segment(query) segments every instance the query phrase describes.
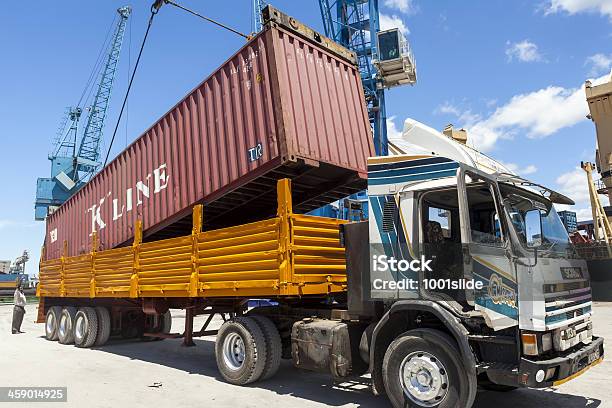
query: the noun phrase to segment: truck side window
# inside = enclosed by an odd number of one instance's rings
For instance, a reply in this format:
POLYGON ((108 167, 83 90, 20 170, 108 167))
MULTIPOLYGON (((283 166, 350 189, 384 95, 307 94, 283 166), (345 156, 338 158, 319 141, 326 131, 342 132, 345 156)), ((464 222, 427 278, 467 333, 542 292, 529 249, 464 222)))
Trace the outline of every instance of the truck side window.
POLYGON ((451 230, 452 220, 451 211, 447 209, 438 208, 431 206, 429 207, 428 222, 436 222, 439 224, 442 236, 445 239, 451 239, 451 230))
POLYGON ((433 191, 424 194, 421 206, 422 222, 421 228, 422 234, 423 252, 426 257, 433 260, 433 272, 425 275, 430 278, 454 278, 459 276, 463 273, 461 243, 461 234, 459 226, 459 216, 458 197, 456 189, 445 189, 447 190, 433 191))
POLYGON ((495 206, 495 202, 488 185, 484 184, 475 186, 471 186, 467 188, 467 199, 468 203, 472 242, 482 244, 498 246, 503 246, 499 217, 495 206))

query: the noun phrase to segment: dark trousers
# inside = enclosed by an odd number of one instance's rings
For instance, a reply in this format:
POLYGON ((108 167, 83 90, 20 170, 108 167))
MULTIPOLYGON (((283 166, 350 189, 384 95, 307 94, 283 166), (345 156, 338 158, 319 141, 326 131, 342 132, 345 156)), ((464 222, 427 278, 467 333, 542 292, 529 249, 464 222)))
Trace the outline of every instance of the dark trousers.
POLYGON ((13 312, 12 323, 12 330, 13 332, 17 332, 21 331, 21 326, 25 312, 25 308, 22 306, 14 306, 13 312))

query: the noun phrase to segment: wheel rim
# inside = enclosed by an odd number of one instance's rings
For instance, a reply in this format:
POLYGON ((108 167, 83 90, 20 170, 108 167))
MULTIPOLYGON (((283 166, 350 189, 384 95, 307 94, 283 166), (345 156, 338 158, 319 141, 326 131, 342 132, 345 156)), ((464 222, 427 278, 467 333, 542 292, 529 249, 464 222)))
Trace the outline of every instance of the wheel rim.
POLYGON ((244 342, 241 336, 237 333, 230 333, 225 339, 223 345, 223 356, 226 366, 230 369, 234 371, 239 370, 242 366, 244 362, 245 358, 245 349, 244 342))
POLYGON ((431 407, 439 404, 443 401, 447 394, 448 388, 448 372, 440 360, 430 353, 418 351, 410 354, 403 360, 400 366, 399 373, 400 381, 404 392, 409 399, 418 405, 425 407, 431 407))
POLYGON ((51 313, 50 312, 47 316, 46 323, 46 332, 49 334, 53 333, 55 326, 55 319, 53 314, 51 313))
POLYGON ((67 330, 67 320, 66 315, 62 315, 60 318, 59 325, 59 336, 63 338, 66 336, 67 330))
POLYGON ((82 342, 83 338, 85 337, 86 329, 86 321, 83 315, 78 315, 76 319, 75 326, 75 339, 78 343, 82 342))

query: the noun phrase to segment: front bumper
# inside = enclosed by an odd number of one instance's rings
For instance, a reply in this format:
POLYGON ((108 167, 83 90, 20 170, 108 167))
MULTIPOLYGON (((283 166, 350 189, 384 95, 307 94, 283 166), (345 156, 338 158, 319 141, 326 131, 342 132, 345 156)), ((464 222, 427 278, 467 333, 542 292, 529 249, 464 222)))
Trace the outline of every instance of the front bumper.
POLYGON ((579 349, 561 357, 556 357, 552 359, 534 361, 523 357, 520 362, 518 376, 519 386, 535 388, 542 388, 559 385, 572 379, 580 375, 593 366, 602 361, 604 357, 603 338, 599 337, 593 337, 592 341, 579 349), (536 375, 538 371, 543 370, 546 374, 549 369, 554 369, 554 375, 540 382, 536 381, 536 375))

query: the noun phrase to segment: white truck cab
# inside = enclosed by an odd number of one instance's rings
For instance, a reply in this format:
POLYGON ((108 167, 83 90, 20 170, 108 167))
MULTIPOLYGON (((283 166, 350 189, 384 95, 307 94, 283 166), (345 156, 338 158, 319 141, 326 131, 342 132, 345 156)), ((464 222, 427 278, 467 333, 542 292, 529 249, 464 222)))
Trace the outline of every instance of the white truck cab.
MULTIPOLYGON (((572 200, 546 187, 522 178, 500 163, 470 147, 416 121, 408 119, 401 137, 389 139, 391 156, 369 158, 368 162, 369 236, 369 300, 383 304, 386 314, 377 324, 369 343, 371 370, 375 387, 389 389, 390 375, 377 353, 377 341, 388 341, 391 349, 398 337, 388 325, 401 326, 405 329, 431 328, 443 321, 441 330, 451 334, 463 356, 465 375, 493 388, 546 387, 567 381, 603 359, 603 339, 593 336, 591 290, 586 262, 578 257, 554 208, 554 204, 573 204, 572 200)), ((398 365, 398 388, 413 406, 441 406, 446 395, 441 384, 450 379, 437 377, 435 371, 446 371, 435 364, 414 360, 408 355, 408 366, 398 365)), ((454 402, 471 406, 473 395, 454 402)), ((390 395, 396 406, 402 402, 390 395)))

